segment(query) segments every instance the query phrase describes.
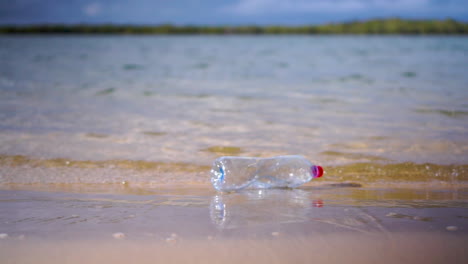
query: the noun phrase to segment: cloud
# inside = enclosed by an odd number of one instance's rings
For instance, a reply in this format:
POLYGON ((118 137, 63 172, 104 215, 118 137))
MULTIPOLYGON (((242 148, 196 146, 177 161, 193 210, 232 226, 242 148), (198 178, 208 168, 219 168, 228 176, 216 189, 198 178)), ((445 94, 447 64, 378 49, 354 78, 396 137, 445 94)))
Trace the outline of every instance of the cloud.
POLYGON ((330 13, 337 13, 350 12, 381 9, 392 10, 401 10, 417 8, 428 8, 430 5, 430 0, 291 0, 287 1, 277 0, 239 0, 238 2, 224 8, 224 11, 240 15, 274 14, 301 13, 323 12, 330 13))
POLYGON ((95 3, 91 3, 83 7, 83 13, 87 15, 88 16, 94 16, 98 15, 101 11, 101 4, 97 2, 93 2, 95 3))

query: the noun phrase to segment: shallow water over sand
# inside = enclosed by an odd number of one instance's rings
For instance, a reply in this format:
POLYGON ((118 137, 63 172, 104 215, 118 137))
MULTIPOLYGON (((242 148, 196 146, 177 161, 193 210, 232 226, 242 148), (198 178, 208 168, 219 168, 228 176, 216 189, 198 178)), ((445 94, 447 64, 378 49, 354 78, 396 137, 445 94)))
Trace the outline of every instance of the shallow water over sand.
POLYGON ((468 150, 467 132, 468 104, 468 80, 464 69, 468 68, 468 42, 466 37, 328 37, 321 36, 257 37, 237 36, 233 37, 91 36, 32 36, 10 37, 1 36, 0 41, 0 56, 4 62, 0 67, 0 153, 8 155, 23 155, 35 158, 63 158, 75 160, 140 160, 164 162, 180 162, 208 165, 219 155, 267 156, 302 153, 314 162, 329 165, 363 162, 467 164, 468 150))
POLYGON ((216 193, 211 188, 197 187, 162 188, 145 191, 134 189, 106 193, 14 191, 0 191, 0 232, 4 232, 0 241, 1 262, 42 263, 52 258, 58 263, 66 260, 71 263, 86 260, 93 263, 112 260, 121 264, 133 257, 140 262, 162 261, 178 263, 190 260, 199 263, 235 263, 242 260, 260 263, 282 263, 286 261, 305 261, 319 260, 329 263, 339 263, 345 259, 360 261, 364 263, 392 263, 397 260, 405 260, 414 263, 441 263, 448 259, 455 263, 464 263, 468 258, 465 247, 468 233, 467 191, 458 189, 445 190, 383 189, 364 188, 347 185, 325 185, 318 187, 306 187, 289 190, 253 190, 236 193, 216 193))
POLYGON ((400 231, 423 232, 446 232, 447 226, 457 226, 457 234, 464 234, 468 233, 467 222, 468 194, 465 189, 398 189, 364 188, 347 184, 325 184, 321 186, 312 186, 293 189, 249 190, 233 193, 217 193, 207 186, 163 187, 151 190, 138 188, 114 189, 112 193, 93 190, 89 192, 64 191, 44 192, 21 190, 2 190, 0 200, 2 208, 0 229, 8 231, 10 237, 26 237, 46 239, 98 239, 107 238, 118 232, 124 232, 126 237, 133 239, 146 239, 154 237, 160 240, 173 233, 185 238, 198 238, 215 237, 224 238, 236 237, 269 238, 273 232, 281 232, 282 236, 293 237, 337 232, 378 233, 388 233, 400 231))

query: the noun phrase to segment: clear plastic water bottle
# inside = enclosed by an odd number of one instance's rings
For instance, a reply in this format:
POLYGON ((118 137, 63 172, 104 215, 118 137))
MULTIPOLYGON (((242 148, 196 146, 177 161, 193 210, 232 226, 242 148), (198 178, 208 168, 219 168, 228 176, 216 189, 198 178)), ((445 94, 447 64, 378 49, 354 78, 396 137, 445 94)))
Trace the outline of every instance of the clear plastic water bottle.
POLYGON ((290 155, 292 156, 280 156, 269 158, 241 157, 220 157, 214 161, 211 171, 211 181, 215 189, 219 191, 231 191, 243 189, 262 189, 280 187, 286 187, 293 188, 301 185, 315 178, 323 176, 323 170, 321 166, 314 165, 302 156, 290 155))

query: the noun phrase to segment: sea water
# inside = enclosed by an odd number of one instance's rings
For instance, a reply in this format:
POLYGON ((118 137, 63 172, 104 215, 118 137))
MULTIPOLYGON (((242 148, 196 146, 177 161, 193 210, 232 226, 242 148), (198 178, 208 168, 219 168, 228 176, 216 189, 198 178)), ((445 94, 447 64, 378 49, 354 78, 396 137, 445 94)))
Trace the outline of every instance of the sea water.
MULTIPOLYGON (((468 37, 342 36, 98 36, 32 35, 28 36, 0 36, 0 150, 2 164, 36 165, 42 167, 74 165, 78 166, 78 174, 95 167, 165 167, 167 171, 195 166, 194 171, 204 172, 215 158, 224 155, 264 157, 291 154, 304 155, 315 163, 327 166, 347 166, 351 164, 425 164, 420 169, 431 173, 423 175, 435 178, 437 173, 431 170, 431 166, 453 166, 442 170, 453 179, 465 178, 468 161, 468 37)), ((113 182, 120 172, 99 176, 113 182)), ((189 180, 206 181, 207 174, 200 173, 189 180)), ((180 178, 160 178, 155 181, 180 181, 180 178)), ((13 180, 4 173, 1 181, 8 182, 13 180)))

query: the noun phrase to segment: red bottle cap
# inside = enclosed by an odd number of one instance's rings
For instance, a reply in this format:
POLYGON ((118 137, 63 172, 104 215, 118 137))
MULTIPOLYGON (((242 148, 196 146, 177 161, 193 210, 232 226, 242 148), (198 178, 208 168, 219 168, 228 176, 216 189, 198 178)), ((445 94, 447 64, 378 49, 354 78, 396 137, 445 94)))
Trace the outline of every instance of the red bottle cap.
POLYGON ((311 167, 312 171, 312 174, 314 178, 318 178, 323 176, 323 168, 321 166, 315 165, 311 167))

